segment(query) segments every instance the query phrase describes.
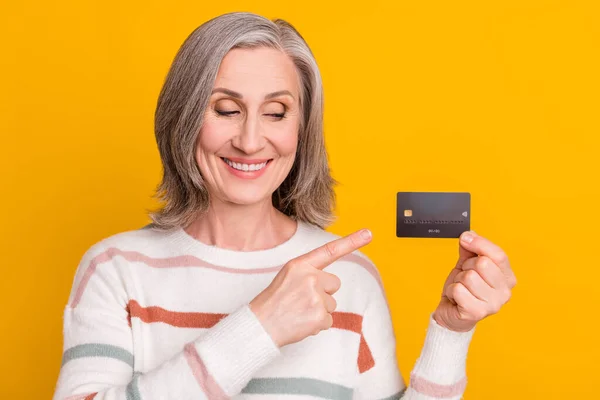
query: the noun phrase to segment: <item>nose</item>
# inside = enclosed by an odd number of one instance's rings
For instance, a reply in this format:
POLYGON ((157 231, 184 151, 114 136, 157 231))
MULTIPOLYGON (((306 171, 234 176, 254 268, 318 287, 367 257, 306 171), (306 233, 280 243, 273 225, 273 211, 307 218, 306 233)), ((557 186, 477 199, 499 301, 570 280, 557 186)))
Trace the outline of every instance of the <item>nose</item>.
POLYGON ((241 127, 239 134, 234 137, 232 141, 233 146, 247 154, 254 154, 260 151, 265 145, 265 139, 262 133, 258 119, 251 116, 248 116, 241 127))

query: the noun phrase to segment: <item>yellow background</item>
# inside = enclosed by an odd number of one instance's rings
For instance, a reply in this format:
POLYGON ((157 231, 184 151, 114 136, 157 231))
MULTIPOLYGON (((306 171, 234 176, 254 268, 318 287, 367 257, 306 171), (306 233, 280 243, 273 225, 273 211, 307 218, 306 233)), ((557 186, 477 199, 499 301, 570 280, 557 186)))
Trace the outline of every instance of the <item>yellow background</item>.
POLYGON ((145 210, 156 205, 150 198, 161 170, 153 134, 153 113, 160 87, 178 47, 192 30, 210 18, 228 11, 249 11, 290 20, 306 38, 320 64, 325 86, 326 139, 334 176, 339 180, 337 222, 327 230, 343 235, 365 226, 374 232, 374 241, 363 250, 380 268, 393 312, 401 371, 406 379, 421 349, 429 313, 436 307, 443 281, 455 264, 458 241, 395 238, 395 195, 397 191, 469 191, 472 195, 472 228, 502 246, 508 254, 519 281, 512 298, 501 312, 480 322, 467 357, 469 383, 464 399, 589 399, 598 393, 598 325, 600 265, 598 258, 600 42, 599 9, 595 1, 370 1, 361 3, 313 1, 227 1, 112 1, 28 2, 3 0, 0 15, 0 92, 1 242, 2 262, 0 293, 3 309, 1 329, 0 398, 36 399, 51 398, 62 355, 62 315, 76 267, 85 249, 106 236, 147 224, 145 210))

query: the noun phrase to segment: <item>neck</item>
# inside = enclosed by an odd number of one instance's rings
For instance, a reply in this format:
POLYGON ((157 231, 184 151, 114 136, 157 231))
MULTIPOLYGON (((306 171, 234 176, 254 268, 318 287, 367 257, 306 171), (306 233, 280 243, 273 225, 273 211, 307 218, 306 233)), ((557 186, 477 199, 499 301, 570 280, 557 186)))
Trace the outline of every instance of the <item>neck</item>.
POLYGON ((272 248, 288 240, 296 232, 296 223, 293 219, 276 209, 270 199, 256 204, 243 205, 225 202, 216 198, 211 204, 207 212, 201 215, 191 224, 184 229, 189 235, 206 244, 220 248, 241 251, 254 251, 272 248))

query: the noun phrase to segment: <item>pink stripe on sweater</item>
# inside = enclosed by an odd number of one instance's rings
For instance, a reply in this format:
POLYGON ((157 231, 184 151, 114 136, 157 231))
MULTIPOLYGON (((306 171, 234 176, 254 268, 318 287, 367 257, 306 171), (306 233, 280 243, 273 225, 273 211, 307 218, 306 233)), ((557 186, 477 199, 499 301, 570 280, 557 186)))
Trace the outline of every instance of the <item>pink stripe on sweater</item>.
MULTIPOLYGON (((277 272, 284 266, 282 265, 273 267, 249 269, 242 269, 218 266, 207 262, 194 256, 187 255, 164 258, 153 258, 136 251, 125 251, 115 248, 110 248, 92 259, 81 280, 77 288, 71 307, 75 308, 81 300, 84 291, 89 281, 95 272, 98 265, 110 261, 116 256, 120 256, 131 262, 141 262, 153 268, 169 268, 190 267, 205 268, 228 273, 243 274, 257 274, 277 272)), ((376 280, 383 292, 383 285, 378 272, 374 265, 359 255, 352 253, 341 258, 340 260, 351 262, 358 264, 367 270, 376 280)))
POLYGON ((454 384, 446 385, 439 384, 413 374, 411 374, 410 385, 414 390, 420 393, 431 397, 442 398, 449 398, 461 395, 465 391, 466 385, 466 376, 454 384))
POLYGON ((191 342, 184 346, 184 353, 187 361, 196 379, 207 398, 216 400, 229 399, 223 390, 210 374, 207 369, 204 363, 197 352, 193 342, 191 342))
POLYGON ((80 394, 70 396, 64 399, 65 400, 90 400, 94 399, 97 394, 97 392, 92 392, 94 393, 80 394))
POLYGON ((228 273, 247 274, 255 274, 276 272, 283 266, 278 266, 267 268, 245 269, 241 269, 218 266, 204 261, 194 256, 185 255, 166 258, 154 258, 135 251, 125 251, 115 248, 110 248, 93 258, 84 275, 78 287, 71 306, 73 308, 77 306, 89 281, 99 264, 112 260, 115 256, 120 256, 131 262, 141 262, 153 268, 166 268, 193 267, 206 268, 228 273))

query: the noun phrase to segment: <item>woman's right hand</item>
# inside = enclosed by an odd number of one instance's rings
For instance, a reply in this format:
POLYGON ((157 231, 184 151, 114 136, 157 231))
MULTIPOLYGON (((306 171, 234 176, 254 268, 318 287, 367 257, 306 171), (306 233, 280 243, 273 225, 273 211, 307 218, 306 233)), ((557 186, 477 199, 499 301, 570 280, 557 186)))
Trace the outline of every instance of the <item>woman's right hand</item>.
POLYGON ((274 341, 279 347, 300 341, 310 335, 315 335, 323 330, 329 329, 333 323, 331 314, 337 306, 335 299, 331 296, 340 288, 341 282, 336 275, 323 271, 324 268, 338 259, 362 247, 371 241, 372 236, 369 230, 363 229, 346 236, 327 243, 309 252, 291 260, 282 267, 269 286, 255 297, 250 303, 250 307, 274 341))

